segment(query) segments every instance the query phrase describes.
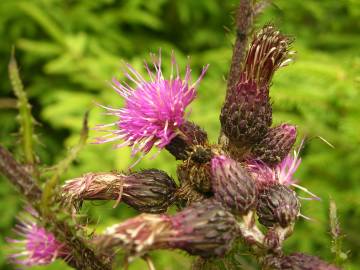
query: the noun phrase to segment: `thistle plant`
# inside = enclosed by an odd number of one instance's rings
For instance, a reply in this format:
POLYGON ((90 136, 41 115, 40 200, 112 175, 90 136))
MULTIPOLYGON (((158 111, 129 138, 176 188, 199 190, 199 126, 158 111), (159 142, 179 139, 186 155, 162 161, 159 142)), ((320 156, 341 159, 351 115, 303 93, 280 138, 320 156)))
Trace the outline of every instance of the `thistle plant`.
MULTIPOLYGON (((59 184, 59 170, 41 189, 34 180, 12 156, 7 150, 1 147, 1 171, 17 186, 34 208, 32 221, 22 221, 15 229, 25 240, 8 240, 20 250, 9 258, 15 263, 24 266, 49 264, 56 259, 62 259, 77 269, 114 269, 118 264, 117 257, 121 254, 125 257, 124 267, 136 257, 145 258, 150 268, 154 267, 149 256, 150 251, 158 249, 180 249, 195 257, 193 269, 210 269, 214 259, 225 259, 230 252, 236 252, 236 243, 241 243, 257 261, 262 269, 340 269, 313 256, 299 253, 285 254, 282 249, 283 243, 294 232, 296 221, 303 216, 301 212, 301 199, 318 200, 317 196, 298 184, 293 175, 301 163, 300 150, 293 150, 297 137, 297 128, 289 123, 272 126, 272 109, 270 97, 271 80, 276 71, 292 62, 291 38, 283 34, 273 25, 266 25, 252 35, 250 45, 246 46, 246 39, 256 10, 251 1, 241 1, 237 17, 238 36, 236 41, 226 96, 220 114, 221 130, 218 143, 209 142, 206 131, 188 120, 186 109, 196 97, 208 67, 206 64, 197 80, 192 81, 190 65, 186 65, 184 77, 173 55, 171 61, 171 75, 167 80, 163 75, 161 54, 154 56, 152 65, 145 63, 144 70, 147 76, 127 64, 126 81, 113 80, 112 87, 124 99, 125 105, 119 109, 100 104, 107 113, 118 118, 112 123, 99 124, 96 128, 106 134, 96 139, 95 143, 114 143, 116 148, 131 147, 133 157, 138 155, 137 163, 154 148, 169 151, 178 162, 177 182, 165 172, 154 168, 137 171, 90 172, 59 184), (83 202, 89 200, 113 200, 115 207, 122 202, 142 213, 137 216, 117 223, 103 231, 97 230, 91 235, 87 235, 83 221, 79 216, 83 202), (295 188, 307 192, 310 197, 303 198, 296 193, 295 188), (178 211, 172 215, 166 212, 171 205, 178 211), (247 51, 243 62, 242 58, 245 47, 247 51)), ((226 269, 240 269, 230 263, 226 269)))

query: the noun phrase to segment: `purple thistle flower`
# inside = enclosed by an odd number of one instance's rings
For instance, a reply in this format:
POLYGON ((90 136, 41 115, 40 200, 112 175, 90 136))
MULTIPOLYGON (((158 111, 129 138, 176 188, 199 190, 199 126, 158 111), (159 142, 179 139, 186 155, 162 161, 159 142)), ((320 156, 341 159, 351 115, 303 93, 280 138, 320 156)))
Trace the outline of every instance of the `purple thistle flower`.
POLYGON ((264 162, 260 160, 251 160, 247 161, 246 166, 248 170, 253 177, 259 185, 265 185, 280 184, 288 186, 296 183, 298 181, 293 178, 294 174, 300 165, 301 163, 301 159, 299 156, 299 152, 294 151, 294 155, 289 154, 278 164, 273 168, 269 166, 264 162))
POLYGON ((132 146, 132 154, 134 155, 139 152, 147 153, 155 146, 162 150, 177 134, 176 131, 186 120, 185 108, 196 98, 196 88, 206 72, 208 66, 204 67, 200 76, 194 83, 190 84, 191 68, 187 65, 184 79, 180 78, 179 69, 173 54, 172 61, 171 75, 169 79, 164 79, 161 67, 161 54, 158 60, 154 60, 153 64, 155 71, 155 75, 150 69, 146 62, 145 66, 150 80, 144 79, 131 65, 127 65, 128 72, 125 72, 125 76, 134 83, 134 88, 125 82, 119 82, 113 78, 113 87, 117 93, 125 99, 125 107, 118 109, 103 106, 108 112, 108 114, 116 116, 120 119, 110 125, 99 125, 100 129, 110 133, 102 137, 97 139, 97 143, 104 143, 119 140, 123 140, 124 142, 116 145, 117 148, 127 146, 132 146), (106 130, 102 129, 111 126, 117 126, 115 130, 106 130), (174 77, 174 69, 177 71, 174 77))
POLYGON ((255 181, 256 183, 257 189, 260 190, 264 187, 270 185, 272 185, 278 183, 278 180, 276 176, 275 170, 267 165, 267 164, 260 160, 250 160, 246 161, 245 165, 248 171, 255 181))
POLYGON ((294 150, 294 155, 288 154, 275 168, 275 172, 277 179, 280 184, 287 185, 291 185, 296 183, 298 181, 293 178, 294 174, 298 168, 301 163, 301 159, 298 155, 299 153, 295 151, 294 150))
POLYGON ((68 258, 70 254, 65 245, 59 242, 52 233, 48 232, 45 228, 38 226, 35 221, 23 219, 19 221, 14 230, 22 239, 7 239, 8 242, 13 244, 14 251, 18 252, 9 256, 10 261, 16 264, 24 266, 45 265, 50 264, 58 258, 68 258))
POLYGON ((260 190, 269 185, 279 184, 287 186, 291 186, 299 189, 309 194, 312 198, 306 198, 298 197, 304 199, 311 199, 320 200, 320 198, 314 194, 304 187, 297 184, 298 180, 294 179, 294 175, 301 163, 301 159, 299 156, 303 143, 302 141, 299 149, 294 151, 293 155, 289 154, 278 164, 273 168, 269 166, 261 160, 251 160, 247 161, 246 166, 249 172, 255 180, 258 188, 260 190))

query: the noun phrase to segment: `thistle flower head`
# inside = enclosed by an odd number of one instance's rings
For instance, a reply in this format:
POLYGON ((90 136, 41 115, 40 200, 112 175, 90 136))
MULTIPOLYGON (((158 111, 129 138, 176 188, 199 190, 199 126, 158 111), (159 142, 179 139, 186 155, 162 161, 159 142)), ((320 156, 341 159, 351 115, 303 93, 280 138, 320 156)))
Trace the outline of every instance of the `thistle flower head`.
POLYGON ((169 246, 173 248, 178 248, 187 251, 188 253, 206 258, 217 256, 223 256, 231 247, 233 242, 236 238, 238 233, 238 229, 235 217, 223 207, 221 203, 212 199, 208 199, 203 201, 194 203, 171 217, 172 229, 173 231, 172 238, 169 238, 169 246))
POLYGON ((300 165, 301 163, 301 158, 297 155, 300 154, 296 151, 294 151, 294 155, 288 154, 275 168, 275 172, 277 179, 280 184, 286 185, 290 185, 294 183, 296 183, 296 181, 293 177, 294 174, 300 165))
POLYGON ((266 163, 273 166, 280 162, 288 155, 296 140, 297 135, 297 131, 295 126, 288 124, 284 123, 277 126, 270 128, 264 138, 257 144, 253 147, 252 151, 256 158, 261 160, 266 163))
POLYGON ((221 110, 220 119, 222 130, 227 137, 228 137, 232 144, 242 147, 246 146, 248 148, 257 143, 265 136, 272 121, 272 110, 269 95, 269 87, 265 86, 259 87, 255 80, 243 78, 241 78, 236 87, 228 95, 221 110))
POLYGON ((105 233, 95 238, 93 241, 99 249, 108 253, 112 253, 120 248, 127 252, 131 259, 132 256, 140 256, 151 250, 167 247, 168 238, 171 233, 171 224, 168 215, 141 214, 141 215, 129 219, 119 224, 114 225, 106 229, 105 233))
POLYGON ((174 201, 174 194, 177 187, 173 179, 167 175, 164 171, 153 169, 149 169, 138 172, 129 174, 109 173, 89 173, 77 178, 66 181, 62 190, 63 201, 67 204, 72 204, 76 207, 80 206, 83 200, 116 200, 118 204, 121 200, 139 211, 149 213, 158 213, 165 212, 170 204, 174 201))
POLYGON ((19 221, 14 230, 22 239, 7 239, 8 242, 11 243, 15 251, 17 252, 9 256, 10 261, 16 264, 24 266, 46 265, 51 263, 58 258, 65 258, 69 256, 69 253, 64 245, 57 240, 53 234, 49 232, 44 228, 38 225, 35 221, 28 219, 24 219, 19 221))
POLYGON ((260 189, 264 186, 268 185, 279 184, 289 186, 297 182, 293 176, 296 171, 301 163, 301 159, 298 155, 298 151, 294 151, 294 155, 289 154, 278 164, 273 168, 269 166, 261 160, 250 160, 246 162, 246 167, 248 171, 256 182, 258 189, 260 189))
POLYGON ((217 156, 212 159, 211 163, 213 179, 212 180, 214 196, 228 208, 237 214, 244 215, 256 207, 256 187, 253 180, 245 169, 240 164, 233 160, 224 156, 217 156))
POLYGON ((242 76, 248 79, 253 79, 261 86, 269 84, 274 73, 278 68, 288 65, 292 60, 291 56, 295 53, 289 49, 292 42, 292 39, 282 34, 272 25, 265 25, 255 36, 251 44, 248 52, 246 56, 244 68, 242 76))
POLYGON ((165 79, 162 72, 161 61, 161 55, 158 60, 154 60, 154 64, 155 74, 145 62, 145 66, 150 80, 147 80, 131 66, 127 65, 128 72, 125 72, 125 76, 135 85, 131 86, 125 82, 119 82, 113 79, 113 87, 117 93, 121 95, 125 100, 125 104, 123 108, 117 109, 106 107, 108 114, 116 116, 119 118, 114 124, 99 126, 103 131, 109 131, 102 129, 112 125, 116 126, 116 130, 110 130, 110 133, 104 137, 98 138, 97 142, 101 143, 119 140, 124 141, 115 147, 131 146, 133 155, 139 152, 148 153, 154 145, 161 149, 165 147, 176 135, 176 131, 186 120, 185 108, 196 98, 196 88, 206 72, 207 67, 205 67, 197 81, 190 83, 191 70, 189 64, 186 68, 185 78, 181 79, 179 72, 179 68, 173 55, 172 60, 172 71, 169 79, 165 79))
POLYGON ((62 187, 62 196, 64 204, 73 204, 76 206, 80 206, 83 200, 115 200, 121 198, 123 189, 124 181, 124 175, 116 173, 88 173, 83 176, 68 180, 65 183, 62 187))
POLYGON ((287 186, 291 186, 299 189, 311 196, 308 198, 300 197, 298 198, 309 200, 320 200, 320 198, 306 188, 297 184, 298 180, 294 178, 294 175, 301 163, 301 159, 299 156, 304 141, 302 141, 298 149, 293 151, 293 154, 289 154, 279 163, 275 167, 271 167, 264 162, 260 160, 250 160, 246 161, 245 166, 248 171, 256 182, 256 188, 260 191, 270 185, 280 184, 287 186))
POLYGON ((247 160, 245 164, 246 168, 252 177, 255 181, 257 189, 260 190, 269 185, 273 185, 279 182, 278 181, 277 175, 275 170, 262 161, 258 160, 254 159, 256 160, 247 160))
POLYGON ((223 106, 221 110, 220 120, 223 133, 228 137, 230 142, 236 146, 242 148, 252 148, 253 144, 258 144, 266 134, 272 122, 272 110, 270 102, 269 91, 270 84, 273 74, 279 67, 284 66, 292 61, 290 49, 291 39, 283 35, 272 25, 267 25, 255 36, 247 53, 243 69, 242 70, 237 85, 229 90, 223 106))
POLYGON ((284 228, 292 225, 297 219, 300 215, 300 203, 294 191, 283 185, 278 184, 270 186, 262 190, 258 197, 257 212, 259 219, 260 223, 267 227, 272 227, 278 225, 284 228))

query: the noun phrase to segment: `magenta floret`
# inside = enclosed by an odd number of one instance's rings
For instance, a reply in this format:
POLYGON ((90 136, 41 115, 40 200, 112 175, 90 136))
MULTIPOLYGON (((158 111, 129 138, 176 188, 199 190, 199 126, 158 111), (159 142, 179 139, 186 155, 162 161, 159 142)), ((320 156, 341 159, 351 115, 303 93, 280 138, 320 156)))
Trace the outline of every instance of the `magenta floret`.
POLYGON ((186 120, 187 114, 185 113, 186 107, 196 98, 196 90, 207 69, 207 66, 203 68, 202 72, 198 80, 191 84, 190 81, 191 70, 188 64, 186 68, 185 76, 182 80, 179 73, 179 69, 174 57, 172 57, 172 71, 169 79, 164 78, 161 67, 161 55, 153 64, 155 73, 144 63, 150 80, 147 80, 131 66, 127 65, 128 72, 124 74, 135 85, 132 87, 126 83, 113 80, 113 87, 117 93, 121 95, 125 100, 125 104, 123 108, 117 109, 106 107, 108 114, 116 116, 120 119, 109 125, 103 125, 99 128, 104 131, 109 131, 102 128, 110 126, 116 126, 116 130, 111 130, 109 134, 97 139, 97 143, 102 143, 119 140, 124 141, 115 147, 132 146, 132 155, 140 152, 147 153, 155 146, 162 150, 176 135, 177 130, 186 120))

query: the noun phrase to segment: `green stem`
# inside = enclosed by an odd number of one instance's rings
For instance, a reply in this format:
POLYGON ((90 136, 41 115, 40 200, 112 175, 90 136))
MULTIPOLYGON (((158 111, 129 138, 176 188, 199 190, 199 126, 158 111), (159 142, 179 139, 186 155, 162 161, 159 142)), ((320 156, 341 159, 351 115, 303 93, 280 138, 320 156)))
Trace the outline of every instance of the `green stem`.
POLYGON ((341 266, 343 262, 347 259, 347 253, 342 251, 342 240, 343 236, 341 232, 339 221, 337 215, 337 208, 336 204, 334 200, 330 199, 329 215, 330 221, 330 230, 332 238, 331 245, 331 251, 335 256, 334 262, 337 266, 341 266))
POLYGON ((28 101, 27 95, 25 91, 20 77, 19 72, 18 66, 15 57, 15 48, 12 49, 11 58, 8 67, 9 76, 13 90, 16 96, 18 101, 17 106, 19 110, 20 132, 22 139, 22 148, 25 159, 25 164, 35 165, 35 156, 33 151, 34 139, 34 120, 31 114, 31 106, 28 101))
POLYGON ((88 112, 84 115, 83 125, 78 144, 71 148, 67 156, 55 166, 55 171, 53 175, 46 183, 44 187, 44 190, 42 198, 42 203, 44 211, 48 211, 50 206, 56 192, 56 188, 59 182, 60 177, 77 157, 79 153, 83 148, 86 144, 88 136, 88 112))

